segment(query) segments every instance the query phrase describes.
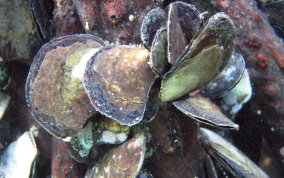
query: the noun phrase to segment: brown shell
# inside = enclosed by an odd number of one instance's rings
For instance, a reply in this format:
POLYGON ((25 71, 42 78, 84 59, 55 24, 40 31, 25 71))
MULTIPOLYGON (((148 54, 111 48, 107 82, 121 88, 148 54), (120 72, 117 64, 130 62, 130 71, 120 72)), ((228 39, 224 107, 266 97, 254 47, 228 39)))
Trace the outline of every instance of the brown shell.
POLYGON ((217 127, 222 128, 233 129, 237 129, 238 131, 239 126, 231 121, 230 119, 223 114, 219 107, 212 102, 208 99, 198 94, 197 94, 193 96, 188 96, 183 99, 173 102, 173 105, 178 109, 185 114, 198 121, 207 124, 217 127))
POLYGON ((105 47, 100 51, 89 61, 84 78, 84 84, 85 90, 89 97, 93 106, 102 114, 110 118, 115 120, 121 124, 131 126, 140 122, 143 117, 148 99, 148 94, 151 87, 156 78, 156 76, 148 64, 149 56, 149 51, 143 47, 121 45, 119 46, 113 46, 105 47))
POLYGON ((191 42, 187 47, 183 54, 182 53, 170 71, 165 74, 165 78, 162 80, 161 91, 161 101, 172 101, 181 97, 188 93, 198 89, 209 82, 221 72, 225 67, 228 63, 230 59, 235 46, 234 41, 235 33, 233 24, 229 17, 223 13, 217 13, 211 17, 194 37, 194 38, 191 42), (174 84, 176 88, 174 90, 173 86, 174 84))
POLYGON ((169 5, 168 10, 167 28, 168 44, 168 54, 167 52, 169 64, 170 63, 174 65, 177 60, 179 56, 184 50, 193 37, 198 31, 202 24, 202 21, 200 17, 200 13, 198 11, 194 6, 187 3, 181 2, 174 2, 169 5))
POLYGON ((157 73, 157 74, 161 76, 162 75, 167 71, 169 70, 170 64, 168 63, 167 56, 167 32, 165 28, 161 28, 163 29, 158 30, 152 44, 150 57, 149 64, 153 71, 157 73))
POLYGON ((57 137, 62 138, 74 135, 83 125, 90 116, 94 113, 94 109, 89 101, 88 97, 85 93, 83 87, 80 83, 81 78, 79 78, 79 82, 74 82, 78 85, 71 85, 73 80, 71 73, 75 65, 79 63, 81 58, 77 59, 75 55, 82 57, 89 50, 96 50, 104 45, 103 41, 95 36, 83 34, 77 34, 58 38, 46 44, 40 49, 35 57, 30 69, 26 84, 26 98, 27 102, 31 108, 34 119, 42 125, 48 132, 57 137))
POLYGON ((148 12, 144 19, 141 25, 141 39, 146 48, 151 49, 151 45, 154 38, 158 30, 164 27, 165 27, 165 21, 166 19, 165 15, 165 11, 159 8, 155 8, 148 12))
POLYGON ((96 165, 88 170, 85 176, 85 178, 109 177, 114 178, 129 178, 136 177, 138 174, 142 166, 144 159, 145 154, 146 146, 145 147, 146 141, 144 135, 140 135, 140 136, 131 139, 119 146, 111 150, 103 156, 102 160, 97 163, 96 164, 96 165))

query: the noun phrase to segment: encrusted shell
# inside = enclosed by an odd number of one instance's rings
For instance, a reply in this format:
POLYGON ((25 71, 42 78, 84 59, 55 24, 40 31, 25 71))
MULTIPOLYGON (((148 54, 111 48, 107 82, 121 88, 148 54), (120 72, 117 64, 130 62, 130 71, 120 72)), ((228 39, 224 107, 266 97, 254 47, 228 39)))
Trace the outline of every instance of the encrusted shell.
POLYGON ((92 35, 78 34, 58 38, 46 44, 40 49, 35 57, 30 69, 26 84, 26 98, 27 102, 31 108, 33 117, 37 121, 49 132, 56 137, 63 138, 74 135, 83 125, 89 117, 93 115, 94 110, 84 90, 82 83, 84 70, 87 62, 104 44, 102 40, 92 35))
POLYGON ((145 147, 146 141, 144 135, 141 135, 131 139, 119 146, 111 150, 104 155, 103 158, 87 171, 85 178, 102 177, 110 177, 114 178, 129 177, 136 177, 139 173, 143 163, 144 159, 146 146, 145 147))
POLYGON ((148 102, 148 94, 151 87, 156 78, 156 76, 148 64, 149 56, 149 51, 143 47, 121 45, 119 46, 110 46, 103 49, 96 54, 89 62, 85 72, 84 83, 85 90, 89 97, 93 106, 102 114, 118 122, 123 125, 131 126, 139 123, 144 116, 147 100, 148 102))

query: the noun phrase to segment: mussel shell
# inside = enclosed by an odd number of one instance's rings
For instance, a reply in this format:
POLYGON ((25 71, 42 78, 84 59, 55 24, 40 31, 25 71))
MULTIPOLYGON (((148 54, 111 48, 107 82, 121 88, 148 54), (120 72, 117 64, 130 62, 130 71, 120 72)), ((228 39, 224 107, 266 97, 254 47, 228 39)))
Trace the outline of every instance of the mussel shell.
POLYGON ((208 97, 214 100, 215 99, 219 97, 221 97, 231 90, 231 89, 235 87, 242 77, 243 73, 245 69, 245 63, 244 59, 240 53, 234 52, 228 64, 223 71, 216 76, 213 80, 204 86, 201 90, 202 95, 206 97, 208 97))
POLYGON ((200 128, 198 135, 200 141, 209 154, 217 160, 234 175, 237 177, 250 177, 267 178, 268 176, 254 163, 245 155, 239 150, 220 136, 213 132, 209 130, 204 128, 200 128))
POLYGON ((169 63, 174 64, 179 56, 183 51, 188 43, 190 42, 193 37, 198 31, 201 26, 202 22, 200 18, 200 14, 196 8, 194 6, 187 3, 181 2, 177 1, 179 2, 174 2, 169 5, 168 10, 167 28, 168 44, 168 59, 169 63))
POLYGON ((162 101, 171 101, 176 99, 199 88, 203 85, 207 83, 223 70, 228 63, 234 49, 234 41, 235 33, 234 26, 232 22, 226 14, 222 13, 217 13, 209 19, 201 29, 195 36, 184 52, 179 58, 175 65, 171 69, 170 71, 166 73, 162 83, 161 97, 162 101), (173 85, 176 88, 173 91, 173 85))
POLYGON ((239 112, 245 103, 246 103, 251 99, 252 95, 252 87, 248 71, 245 69, 241 78, 237 84, 235 85, 233 89, 232 89, 223 96, 220 98, 219 103, 220 107, 222 107, 223 111, 224 111, 229 115, 233 116, 239 112))
POLYGON ((106 47, 101 50, 89 61, 85 71, 84 82, 84 88, 90 99, 92 104, 101 114, 118 122, 123 125, 131 126, 139 123, 144 116, 149 91, 156 78, 156 76, 148 64, 149 55, 149 51, 142 47, 121 45, 119 46, 112 46, 106 47))
POLYGON ((11 98, 10 96, 2 91, 0 91, 0 120, 1 120, 5 113, 9 105, 11 98))
POLYGON ((168 62, 167 57, 167 32, 165 28, 161 28, 163 29, 158 30, 152 44, 150 57, 149 64, 153 71, 159 75, 161 76, 162 75, 169 69, 170 65, 168 62))
POLYGON ((226 129, 238 129, 239 126, 233 122, 223 114, 219 107, 212 102, 208 99, 198 94, 197 94, 193 96, 188 96, 180 100, 173 102, 173 105, 178 109, 185 114, 198 121, 213 126, 226 129))
POLYGON ((216 45, 223 48, 224 51, 222 57, 222 67, 220 70, 224 68, 228 63, 230 59, 235 48, 235 42, 234 44, 235 34, 235 27, 232 21, 229 16, 222 12, 219 12, 209 18, 208 20, 194 37, 193 39, 187 47, 187 48, 182 55, 181 55, 177 65, 176 66, 180 65, 185 61, 195 56, 199 53, 204 49, 208 48, 208 47, 216 45))
POLYGON ((177 99, 199 88, 207 82, 211 80, 213 75, 217 72, 221 64, 222 50, 223 49, 215 45, 201 51, 201 53, 195 56, 184 64, 179 67, 171 74, 162 80, 161 87, 161 101, 172 101, 177 99), (193 61, 193 63, 189 62, 193 61))
POLYGON ((160 104, 160 102, 161 102, 159 97, 160 87, 160 79, 157 79, 152 86, 149 93, 149 98, 147 103, 145 112, 144 119, 149 122, 153 120, 156 116, 158 112, 160 104))
POLYGON ((28 0, 30 8, 31 13, 35 22, 41 37, 43 41, 49 41, 51 38, 55 33, 55 28, 54 24, 52 20, 53 19, 52 14, 54 6, 54 2, 53 1, 39 0, 28 0))
MULTIPOLYGON (((26 84, 26 99, 28 104, 32 110, 32 115, 36 121, 42 125, 47 131, 53 135, 62 139, 75 134, 83 125, 86 121, 95 112, 81 84, 82 74, 76 78, 77 83, 71 86, 73 78, 73 70, 75 66, 72 67, 73 64, 81 68, 81 66, 76 65, 89 58, 85 54, 90 55, 87 51, 94 53, 105 44, 103 41, 95 36, 83 34, 78 34, 76 35, 71 35, 58 38, 46 44, 40 49, 35 57, 30 69, 26 84)), ((75 75, 79 75, 78 70, 75 74, 75 75)))
POLYGON ((206 173, 208 177, 209 178, 218 178, 218 174, 217 172, 213 161, 209 155, 206 155, 205 157, 205 161, 206 173))
POLYGON ((33 164, 38 153, 37 147, 34 136, 34 131, 37 132, 36 130, 31 129, 31 130, 24 132, 17 140, 13 142, 8 146, 3 154, 0 159, 0 177, 33 177, 33 175, 32 174, 35 168, 33 164))
POLYGON ((164 27, 165 27, 165 19, 166 21, 165 11, 159 8, 155 8, 148 12, 143 21, 141 27, 141 39, 146 48, 151 49, 152 42, 158 30, 164 27))
POLYGON ((146 146, 145 147, 146 141, 144 135, 141 135, 131 139, 117 147, 112 149, 103 156, 104 157, 86 172, 85 178, 102 177, 110 177, 114 178, 127 177, 136 177, 139 173, 143 163, 145 154, 146 146))

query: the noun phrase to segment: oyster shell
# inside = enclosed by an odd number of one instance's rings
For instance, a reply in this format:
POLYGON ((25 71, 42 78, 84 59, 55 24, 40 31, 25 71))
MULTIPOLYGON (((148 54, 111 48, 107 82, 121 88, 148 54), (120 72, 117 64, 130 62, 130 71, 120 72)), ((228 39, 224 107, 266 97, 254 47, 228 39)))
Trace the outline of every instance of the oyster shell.
POLYGON ((123 125, 131 126, 140 122, 144 115, 149 91, 156 78, 156 76, 147 63, 150 55, 147 49, 140 47, 122 45, 118 46, 109 46, 101 50, 90 60, 86 69, 84 80, 84 88, 90 99, 93 106, 102 114, 118 122, 123 125))
POLYGON ((92 35, 79 34, 77 35, 71 35, 58 38, 46 44, 40 49, 35 57, 30 69, 26 84, 26 98, 27 102, 31 108, 34 119, 40 123, 48 132, 57 137, 62 139, 74 135, 79 130, 80 130, 88 118, 94 114, 94 110, 84 90, 82 83, 84 70, 87 62, 104 44, 102 40, 92 35))

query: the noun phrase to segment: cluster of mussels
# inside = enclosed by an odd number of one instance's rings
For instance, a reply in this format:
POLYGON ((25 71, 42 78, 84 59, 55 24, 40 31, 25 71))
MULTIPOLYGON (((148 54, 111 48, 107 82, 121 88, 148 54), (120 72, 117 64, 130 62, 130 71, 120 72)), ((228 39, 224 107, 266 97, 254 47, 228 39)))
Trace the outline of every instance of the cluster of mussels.
MULTIPOLYGON (((78 34, 57 38, 46 44, 38 51, 31 66, 26 85, 26 95, 27 103, 31 108, 34 119, 51 134, 67 143, 71 156, 79 162, 85 162, 94 145, 109 144, 121 144, 106 152, 87 172, 86 177, 111 177, 117 175, 124 177, 136 177, 139 173, 144 159, 146 147, 146 139, 142 129, 129 137, 131 126, 154 119, 161 103, 170 102, 180 111, 197 121, 224 129, 238 129, 238 125, 231 121, 222 111, 231 106, 232 115, 236 113, 241 107, 239 100, 244 101, 249 99, 247 92, 251 89, 245 91, 231 92, 241 85, 249 83, 249 77, 246 71, 243 57, 234 51, 234 25, 227 15, 218 12, 203 24, 203 17, 194 6, 180 1, 169 4, 166 11, 159 8, 151 10, 144 19, 141 28, 141 38, 145 47, 133 45, 108 45, 103 39, 87 34, 78 34), (222 107, 214 102, 217 98, 224 98, 222 107)), ((204 128, 199 128, 199 140, 210 156, 217 160, 234 175, 242 177, 266 177, 268 176, 243 154, 232 145, 213 132, 204 128)))

